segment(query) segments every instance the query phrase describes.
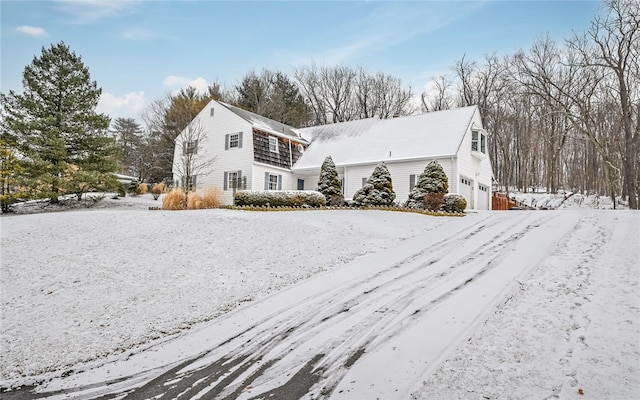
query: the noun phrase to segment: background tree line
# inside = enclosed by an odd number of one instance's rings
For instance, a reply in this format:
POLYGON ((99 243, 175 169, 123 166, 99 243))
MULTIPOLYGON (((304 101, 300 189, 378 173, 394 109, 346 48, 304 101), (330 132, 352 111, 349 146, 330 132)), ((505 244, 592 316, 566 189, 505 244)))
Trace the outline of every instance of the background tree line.
POLYGON ((632 0, 608 0, 603 3, 603 14, 595 17, 589 29, 558 44, 548 37, 537 39, 530 48, 502 57, 490 55, 479 61, 468 60, 464 56, 451 67, 452 75, 434 78, 430 91, 421 96, 423 112, 478 104, 489 136, 490 155, 496 180, 501 189, 527 191, 541 188, 553 192, 562 189, 627 197, 631 208, 637 209, 640 187, 640 3, 632 0))
POLYGON ((403 85, 400 79, 380 72, 372 74, 362 67, 309 65, 295 68, 291 76, 278 71, 250 71, 233 87, 214 82, 204 94, 191 87, 154 101, 142 115, 143 125, 131 118, 117 118, 109 124, 110 117, 94 112, 101 92, 78 57, 63 43, 46 48, 23 73, 24 94, 2 94, 2 131, 0 151, 3 208, 11 199, 28 191, 29 197, 46 195, 53 200, 62 193, 78 193, 111 183, 108 173, 116 171, 139 177, 142 181, 159 182, 171 178, 176 137, 213 98, 296 127, 301 127, 375 117, 384 118, 472 105, 478 105, 488 132, 490 155, 497 184, 502 189, 527 191, 540 188, 553 192, 561 189, 628 197, 630 207, 637 209, 640 186, 640 4, 632 0, 604 0, 602 14, 595 17, 589 30, 558 44, 546 36, 536 40, 530 49, 503 56, 487 55, 481 60, 469 60, 464 56, 452 65, 450 75, 433 78, 430 90, 420 95, 421 105, 417 104, 411 88, 403 85))

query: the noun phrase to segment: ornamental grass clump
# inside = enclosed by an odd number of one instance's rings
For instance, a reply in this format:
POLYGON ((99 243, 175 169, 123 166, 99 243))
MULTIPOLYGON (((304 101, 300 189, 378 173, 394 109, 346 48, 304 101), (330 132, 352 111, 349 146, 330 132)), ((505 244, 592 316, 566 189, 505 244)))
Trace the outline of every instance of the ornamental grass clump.
POLYGON ((187 199, 186 195, 180 188, 174 189, 169 192, 165 194, 162 200, 162 210, 181 210, 187 208, 187 199))
POLYGON ((207 208, 216 208, 220 206, 220 202, 221 192, 219 188, 215 186, 211 187, 207 187, 202 197, 203 197, 204 207, 207 208))
POLYGON ((147 183, 140 183, 139 186, 139 194, 143 195, 149 192, 149 187, 147 183))
POLYGON ((203 209, 206 208, 203 196, 199 193, 194 191, 193 192, 189 192, 187 195, 187 208, 191 210, 203 209))
POLYGON ((163 192, 165 188, 164 183, 158 183, 152 186, 151 191, 150 191, 155 201, 156 200, 157 200, 163 192))

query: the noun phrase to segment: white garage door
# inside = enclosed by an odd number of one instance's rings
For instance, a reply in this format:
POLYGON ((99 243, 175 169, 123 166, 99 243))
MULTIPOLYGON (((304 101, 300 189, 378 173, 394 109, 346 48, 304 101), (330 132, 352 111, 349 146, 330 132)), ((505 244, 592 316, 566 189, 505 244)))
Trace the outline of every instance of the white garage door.
POLYGON ((489 187, 481 184, 478 184, 478 190, 479 188, 478 197, 478 209, 481 210, 488 210, 489 208, 489 187))
POLYGON ((473 181, 465 177, 460 177, 460 185, 459 193, 464 196, 467 201, 467 209, 474 209, 473 198, 473 181))

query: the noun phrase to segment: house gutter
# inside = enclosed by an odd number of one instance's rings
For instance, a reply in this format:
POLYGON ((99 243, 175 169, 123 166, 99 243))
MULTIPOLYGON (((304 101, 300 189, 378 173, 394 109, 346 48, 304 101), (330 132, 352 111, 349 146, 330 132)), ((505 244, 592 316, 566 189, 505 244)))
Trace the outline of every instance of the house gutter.
MULTIPOLYGON (((446 159, 448 158, 455 159, 455 155, 445 154, 446 155, 426 156, 422 156, 406 158, 389 160, 384 160, 384 159, 372 161, 366 161, 354 163, 342 164, 336 164, 336 167, 345 167, 347 166, 352 167, 368 165, 377 165, 381 160, 387 164, 415 161, 429 160, 446 159)), ((312 167, 300 167, 292 168, 292 171, 311 171, 319 168, 322 166, 314 166, 312 167)))

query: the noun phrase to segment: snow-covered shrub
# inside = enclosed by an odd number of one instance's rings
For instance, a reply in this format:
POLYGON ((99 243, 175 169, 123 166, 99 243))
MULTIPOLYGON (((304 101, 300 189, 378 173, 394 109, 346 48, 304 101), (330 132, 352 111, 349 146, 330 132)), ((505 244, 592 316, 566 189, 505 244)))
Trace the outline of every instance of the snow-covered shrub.
POLYGON ((444 211, 450 212, 461 213, 465 210, 467 206, 467 202, 464 196, 455 194, 449 194, 444 197, 444 202, 443 207, 444 211))
POLYGON ((134 180, 130 182, 127 188, 128 193, 133 194, 131 195, 135 196, 141 193, 139 192, 141 191, 139 182, 135 180, 134 180))
POLYGON ((187 204, 187 199, 185 193, 181 189, 177 188, 164 195, 162 202, 162 209, 167 210, 181 210, 186 208, 187 204))
POLYGON ((444 195, 448 192, 448 179, 441 165, 436 161, 431 161, 425 168, 423 172, 419 177, 414 187, 409 194, 409 198, 405 204, 406 207, 411 208, 425 208, 424 198, 429 193, 440 193, 444 195))
POLYGON ((353 197, 354 204, 358 206, 388 206, 392 205, 396 197, 394 190, 393 192, 392 178, 385 164, 381 161, 375 168, 372 174, 368 179, 363 187, 356 192, 353 197))
POLYGON ((339 178, 336 166, 330 155, 325 159, 321 167, 320 175, 318 183, 318 191, 324 195, 326 200, 326 205, 341 206, 344 198, 341 199, 342 193, 342 184, 339 178), (334 202, 340 202, 341 204, 334 204, 334 202), (335 195, 341 195, 339 196, 333 196, 335 195))
POLYGON ((423 201, 424 203, 424 208, 430 211, 440 211, 443 205, 445 200, 444 201, 445 196, 441 193, 427 193, 424 197, 423 201))
POLYGON ((324 195, 317 191, 247 191, 244 190, 235 192, 234 203, 237 206, 256 206, 261 207, 265 206, 274 207, 322 207, 327 203, 324 195))

